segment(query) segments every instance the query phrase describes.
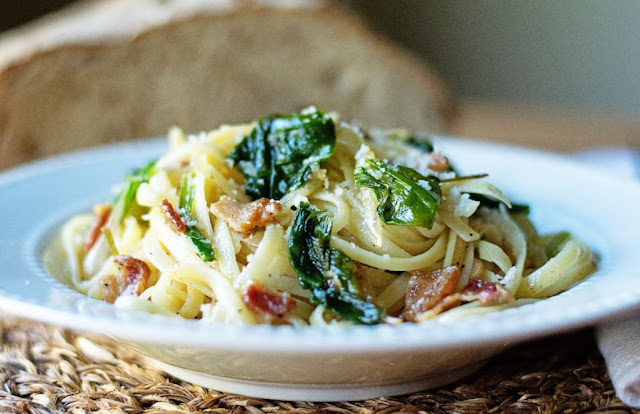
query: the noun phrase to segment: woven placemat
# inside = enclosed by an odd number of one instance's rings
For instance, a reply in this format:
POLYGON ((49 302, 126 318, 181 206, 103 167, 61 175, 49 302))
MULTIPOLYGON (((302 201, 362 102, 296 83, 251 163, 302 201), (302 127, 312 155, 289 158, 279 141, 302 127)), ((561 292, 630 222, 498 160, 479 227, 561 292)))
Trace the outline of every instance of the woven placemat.
POLYGON ((640 412, 624 405, 615 395, 602 358, 597 350, 591 329, 520 345, 493 359, 480 371, 460 381, 438 389, 395 398, 382 398, 353 403, 314 403, 265 400, 218 392, 172 378, 155 369, 145 357, 106 337, 95 335, 81 335, 75 332, 4 315, 0 317, 0 413, 79 413, 92 412, 115 413, 314 413, 319 412, 346 413, 390 413, 399 412, 450 413, 483 413, 500 412, 525 413, 640 412))

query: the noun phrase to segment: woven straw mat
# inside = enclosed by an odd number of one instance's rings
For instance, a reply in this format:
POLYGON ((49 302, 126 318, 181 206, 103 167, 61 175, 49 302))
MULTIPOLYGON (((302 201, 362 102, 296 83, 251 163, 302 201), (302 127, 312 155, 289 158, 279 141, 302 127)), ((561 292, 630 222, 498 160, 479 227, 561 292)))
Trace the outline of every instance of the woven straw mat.
POLYGON ((145 357, 104 336, 83 334, 0 314, 0 382, 0 413, 221 413, 450 413, 527 413, 640 412, 624 405, 615 395, 604 364, 595 344, 592 331, 586 330, 520 345, 489 361, 485 367, 465 379, 437 389, 394 398, 379 398, 361 402, 329 403, 289 402, 250 398, 207 389, 170 377, 153 367, 145 357))

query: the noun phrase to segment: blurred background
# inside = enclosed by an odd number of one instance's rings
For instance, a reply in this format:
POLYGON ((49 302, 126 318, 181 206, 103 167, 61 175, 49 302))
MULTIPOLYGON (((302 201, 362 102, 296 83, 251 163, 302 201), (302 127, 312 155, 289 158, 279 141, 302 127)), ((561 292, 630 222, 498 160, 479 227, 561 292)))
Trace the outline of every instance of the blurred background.
POLYGON ((450 2, 435 0, 404 0, 391 2, 383 0, 348 0, 349 4, 364 15, 383 33, 418 52, 431 62, 456 92, 464 96, 496 98, 590 109, 618 111, 636 111, 640 104, 640 2, 632 0, 626 1, 590 2, 571 0, 559 2, 485 0, 481 2, 450 2))
MULTIPOLYGON (((344 4, 360 13, 381 33, 415 51, 431 63, 459 96, 482 98, 601 111, 629 113, 637 112, 640 107, 640 3, 634 0, 617 0, 605 2, 588 2, 577 0, 558 2, 485 0, 481 2, 454 2, 439 0, 341 0, 344 4)), ((72 2, 68 0, 4 0, 0 17, 0 30, 9 29, 72 2)))
MULTIPOLYGON (((504 140, 524 131, 530 132, 517 143, 526 143, 531 136, 558 140, 557 150, 565 150, 590 144, 619 146, 640 140, 640 23, 640 2, 633 0, 616 0, 605 2, 570 0, 559 2, 485 0, 481 2, 453 2, 442 0, 340 0, 342 4, 356 11, 380 33, 414 51, 431 64, 460 99, 463 116, 453 133, 504 140)), ((4 0, 0 17, 0 30, 6 30, 72 2, 68 0, 4 0)))

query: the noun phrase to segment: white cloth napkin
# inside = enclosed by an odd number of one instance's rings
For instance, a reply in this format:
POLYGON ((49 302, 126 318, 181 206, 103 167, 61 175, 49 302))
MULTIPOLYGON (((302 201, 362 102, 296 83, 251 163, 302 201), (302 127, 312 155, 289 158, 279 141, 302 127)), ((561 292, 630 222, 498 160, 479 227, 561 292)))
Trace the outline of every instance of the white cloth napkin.
POLYGON ((606 324, 597 328, 596 335, 598 346, 605 359, 609 375, 619 398, 625 403, 636 408, 640 408, 640 315, 636 315, 627 319, 606 324))
MULTIPOLYGON (((596 329, 597 342, 601 352, 605 359, 610 378, 618 396, 623 402, 633 407, 640 408, 640 314, 625 319, 604 324, 596 329)), ((577 153, 576 158, 595 167, 602 168, 621 176, 640 176, 640 170, 639 155, 627 149, 604 148, 577 153)))

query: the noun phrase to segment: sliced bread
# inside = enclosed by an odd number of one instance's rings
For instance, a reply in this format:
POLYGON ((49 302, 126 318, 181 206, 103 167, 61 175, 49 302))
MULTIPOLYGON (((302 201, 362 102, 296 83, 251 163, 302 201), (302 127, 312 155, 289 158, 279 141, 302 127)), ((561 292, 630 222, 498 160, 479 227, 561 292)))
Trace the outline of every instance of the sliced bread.
POLYGON ((288 1, 224 0, 103 0, 81 2, 65 10, 3 35, 0 41, 0 169, 35 158, 78 148, 134 138, 163 135, 171 125, 178 125, 190 132, 211 129, 222 123, 246 122, 269 113, 294 111, 309 105, 338 112, 345 118, 380 127, 403 127, 438 132, 445 131, 455 115, 454 101, 441 80, 421 61, 399 47, 377 36, 352 14, 331 3, 313 0, 288 1))

